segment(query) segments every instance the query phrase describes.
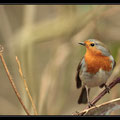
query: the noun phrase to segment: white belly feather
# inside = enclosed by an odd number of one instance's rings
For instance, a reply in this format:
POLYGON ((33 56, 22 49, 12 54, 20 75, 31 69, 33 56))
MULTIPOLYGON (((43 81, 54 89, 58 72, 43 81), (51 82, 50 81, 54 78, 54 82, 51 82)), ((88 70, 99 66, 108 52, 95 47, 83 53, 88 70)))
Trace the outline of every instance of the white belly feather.
POLYGON ((102 85, 104 82, 105 84, 107 80, 111 74, 112 71, 108 72, 103 71, 105 70, 100 69, 96 74, 91 74, 87 72, 82 73, 80 76, 81 80, 82 80, 83 84, 87 85, 89 87, 94 87, 102 85))

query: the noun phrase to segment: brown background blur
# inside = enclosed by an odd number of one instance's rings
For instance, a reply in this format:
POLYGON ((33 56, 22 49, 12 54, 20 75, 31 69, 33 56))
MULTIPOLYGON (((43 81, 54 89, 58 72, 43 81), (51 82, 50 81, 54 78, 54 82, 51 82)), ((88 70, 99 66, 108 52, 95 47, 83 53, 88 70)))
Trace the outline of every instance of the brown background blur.
MULTIPOLYGON (((76 69, 79 62, 81 58, 85 52, 85 48, 78 45, 78 42, 86 40, 90 38, 94 38, 98 39, 104 43, 110 49, 111 53, 117 62, 117 67, 114 72, 113 78, 111 80, 117 76, 119 76, 119 72, 120 64, 119 66, 120 54, 120 5, 0 5, 0 42, 4 47, 4 57, 14 81, 20 93, 25 104, 31 113, 33 114, 32 108, 24 87, 23 81, 20 77, 17 64, 15 58, 17 55, 21 63, 25 79, 26 78, 29 89, 33 98, 38 111, 39 115, 70 115, 76 111, 80 111, 84 109, 86 105, 78 105, 77 102, 80 92, 80 90, 76 89, 75 79, 76 69)), ((3 66, 0 61, 0 115, 19 115, 26 114, 23 109, 18 100, 15 94, 7 77, 3 66)), ((120 97, 120 85, 116 85, 110 92, 111 93, 106 95, 96 104, 99 104, 111 100, 115 98, 120 97)), ((90 95, 91 99, 95 97, 102 89, 96 88, 92 88, 90 95)), ((120 114, 120 112, 118 111, 111 113, 114 114, 120 114)))

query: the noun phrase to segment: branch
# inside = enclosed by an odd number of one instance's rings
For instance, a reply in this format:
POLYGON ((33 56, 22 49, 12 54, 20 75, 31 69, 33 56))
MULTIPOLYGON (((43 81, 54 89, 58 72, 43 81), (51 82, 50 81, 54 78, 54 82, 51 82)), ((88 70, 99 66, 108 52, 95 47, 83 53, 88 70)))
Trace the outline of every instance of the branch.
POLYGON ((9 80, 17 97, 22 106, 27 114, 27 115, 31 115, 30 114, 24 104, 19 93, 20 92, 18 92, 12 77, 9 71, 3 56, 2 54, 3 52, 3 48, 0 44, 0 58, 2 62, 6 72, 9 80))
MULTIPOLYGON (((108 90, 106 89, 104 89, 98 96, 91 101, 91 103, 94 107, 95 103, 96 103, 106 94, 108 90)), ((111 89, 110 90, 117 84, 120 83, 120 77, 119 77, 116 79, 107 86, 111 89)), ((85 110, 79 113, 76 114, 80 115, 83 115, 87 112, 85 110)), ((88 106, 85 108, 88 109, 88 106)), ((91 109, 90 107, 89 109, 91 109)))
POLYGON ((38 115, 37 110, 31 95, 28 88, 26 81, 23 75, 20 63, 16 55, 16 61, 18 65, 20 75, 24 82, 24 85, 30 100, 31 101, 33 110, 35 115, 38 115))
MULTIPOLYGON (((96 106, 92 107, 88 109, 85 109, 84 111, 84 115, 108 115, 112 112, 116 110, 119 110, 120 108, 120 98, 116 98, 118 99, 114 99, 109 101, 96 106)), ((81 113, 75 113, 77 114, 73 114, 76 115, 81 115, 81 113)))

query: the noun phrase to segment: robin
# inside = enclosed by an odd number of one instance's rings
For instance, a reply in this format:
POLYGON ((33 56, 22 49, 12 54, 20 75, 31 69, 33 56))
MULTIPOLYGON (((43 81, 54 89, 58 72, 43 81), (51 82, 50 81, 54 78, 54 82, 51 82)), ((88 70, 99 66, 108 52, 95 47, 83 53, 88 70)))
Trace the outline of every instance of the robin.
POLYGON ((105 86, 108 90, 109 93, 109 89, 107 85, 106 84, 107 80, 110 76, 116 64, 116 63, 113 57, 110 52, 104 45, 104 44, 99 41, 95 39, 90 39, 83 42, 78 43, 86 47, 86 52, 85 54, 78 65, 77 69, 76 78, 76 87, 78 88, 82 88, 82 90, 80 96, 78 100, 78 104, 85 103, 89 102, 88 103, 88 106, 91 107, 92 105, 90 103, 89 96, 90 88, 99 86, 101 88, 105 86))

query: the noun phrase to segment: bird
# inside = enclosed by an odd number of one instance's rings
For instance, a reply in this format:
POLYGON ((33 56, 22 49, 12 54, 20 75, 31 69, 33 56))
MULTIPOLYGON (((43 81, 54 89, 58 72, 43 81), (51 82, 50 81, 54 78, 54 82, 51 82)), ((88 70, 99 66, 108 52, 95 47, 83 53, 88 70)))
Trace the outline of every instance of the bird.
POLYGON ((84 104, 88 103, 88 104, 89 109, 92 105, 93 106, 90 102, 89 96, 90 90, 90 89, 94 87, 98 87, 103 88, 103 87, 107 88, 109 94, 109 88, 106 84, 107 81, 110 76, 111 75, 116 64, 116 63, 113 57, 110 52, 103 43, 96 39, 89 39, 82 42, 78 43, 86 48, 86 52, 84 56, 82 58, 78 65, 76 72, 75 81, 76 79, 76 87, 78 88, 82 88, 81 93, 78 100, 78 104, 84 104))

